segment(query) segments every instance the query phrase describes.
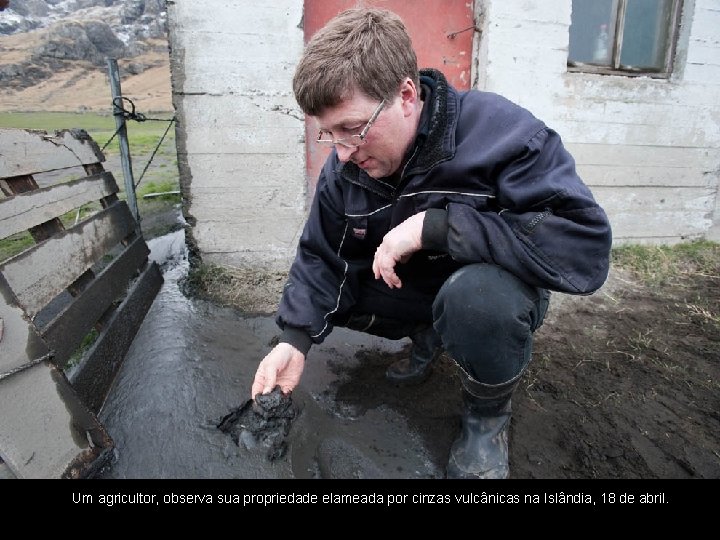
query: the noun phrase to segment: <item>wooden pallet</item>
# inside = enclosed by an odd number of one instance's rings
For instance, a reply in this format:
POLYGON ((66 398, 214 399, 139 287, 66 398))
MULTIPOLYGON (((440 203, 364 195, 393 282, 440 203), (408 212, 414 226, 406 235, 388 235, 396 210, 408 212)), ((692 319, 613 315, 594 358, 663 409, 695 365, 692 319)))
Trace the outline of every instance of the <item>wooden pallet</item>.
POLYGON ((105 156, 84 130, 64 130, 53 133, 16 129, 0 129, 0 220, 0 240, 31 235, 34 245, 0 263, 0 410, 0 477, 35 478, 71 478, 92 477, 110 459, 115 444, 97 418, 128 348, 163 282, 158 265, 148 260, 149 249, 126 203, 118 198, 119 189, 113 175, 101 166, 105 156), (81 209, 92 207, 92 213, 81 220, 81 209))

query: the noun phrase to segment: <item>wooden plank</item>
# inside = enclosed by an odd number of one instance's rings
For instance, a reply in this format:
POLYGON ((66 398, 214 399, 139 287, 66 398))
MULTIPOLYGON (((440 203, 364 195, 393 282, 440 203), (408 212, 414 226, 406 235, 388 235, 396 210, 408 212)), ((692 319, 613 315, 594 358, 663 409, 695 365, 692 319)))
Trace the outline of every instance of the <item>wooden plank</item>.
MULTIPOLYGON (((0 181, 0 186, 6 195, 11 196, 36 191, 39 187, 33 176, 23 175, 0 181)), ((50 219, 34 226, 29 228, 29 231, 36 244, 50 237, 59 231, 64 229, 62 222, 57 218, 50 218, 50 219)))
POLYGON ((2 128, 0 132, 0 178, 6 178, 67 168, 105 161, 105 157, 98 146, 85 130, 79 129, 56 131, 54 135, 50 135, 46 131, 2 128))
POLYGON ((20 305, 31 319, 56 296, 76 280, 84 272, 90 268, 110 250, 136 230, 137 226, 124 201, 119 201, 92 217, 42 243, 32 247, 0 265, 0 271, 4 274, 20 305))
POLYGON ((118 187, 112 173, 104 172, 100 174, 86 177, 69 182, 31 191, 0 200, 0 239, 7 237, 63 215, 90 202, 95 202, 107 196, 118 192, 118 187))
POLYGON ((158 292, 163 282, 162 275, 156 263, 151 262, 130 289, 125 299, 115 312, 87 355, 85 360, 71 379, 72 385, 85 404, 96 414, 101 410, 116 375, 138 330, 158 292))
POLYGON ((110 457, 114 443, 97 419, 79 399, 62 372, 50 362, 42 362, 0 381, 0 456, 17 478, 43 479, 62 478, 82 478, 90 476, 110 457))
POLYGON ((0 321, 2 325, 2 334, 0 338, 0 380, 28 366, 47 358, 49 354, 48 348, 35 331, 30 322, 22 310, 17 304, 16 300, 7 282, 0 272, 0 321))
POLYGON ((68 359, 106 311, 127 289, 127 285, 146 261, 149 253, 149 248, 142 237, 137 237, 125 250, 104 269, 88 287, 84 290, 60 313, 42 329, 41 335, 54 353, 54 364, 64 368, 68 359))

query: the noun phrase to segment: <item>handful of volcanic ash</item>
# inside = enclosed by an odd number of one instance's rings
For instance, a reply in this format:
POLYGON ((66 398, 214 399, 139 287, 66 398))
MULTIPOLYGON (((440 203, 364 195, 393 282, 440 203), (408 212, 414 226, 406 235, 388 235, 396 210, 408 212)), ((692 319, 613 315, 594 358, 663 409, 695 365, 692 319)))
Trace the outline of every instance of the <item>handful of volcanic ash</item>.
POLYGON ((278 385, 271 393, 263 395, 259 393, 254 400, 249 400, 223 417, 217 426, 223 432, 229 434, 234 442, 239 446, 243 446, 247 449, 252 449, 260 445, 268 448, 267 457, 269 461, 274 461, 284 456, 287 450, 287 443, 285 439, 289 432, 292 422, 297 415, 297 408, 293 403, 290 395, 284 395, 278 385))

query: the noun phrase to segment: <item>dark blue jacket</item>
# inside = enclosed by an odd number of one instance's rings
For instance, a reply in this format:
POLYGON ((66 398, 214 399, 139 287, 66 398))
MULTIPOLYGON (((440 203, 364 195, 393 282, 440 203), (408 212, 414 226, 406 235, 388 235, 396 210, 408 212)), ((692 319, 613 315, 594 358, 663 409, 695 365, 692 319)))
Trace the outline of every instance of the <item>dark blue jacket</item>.
POLYGON ((388 231, 415 213, 427 210, 422 235, 423 249, 395 269, 404 286, 433 295, 453 271, 468 263, 489 262, 508 270, 529 285, 570 294, 590 294, 602 286, 607 277, 612 236, 608 218, 576 172, 574 160, 564 147, 559 135, 526 110, 496 94, 478 91, 457 92, 437 70, 422 70, 421 75, 425 104, 414 149, 397 185, 370 177, 353 163, 341 163, 333 150, 320 175, 313 202, 277 313, 277 323, 291 339, 285 339, 307 352, 312 342, 320 344, 333 328, 333 317, 350 309, 356 302, 360 282, 373 278, 371 267, 375 251, 388 231), (304 345, 297 337, 300 330, 306 337, 304 345))

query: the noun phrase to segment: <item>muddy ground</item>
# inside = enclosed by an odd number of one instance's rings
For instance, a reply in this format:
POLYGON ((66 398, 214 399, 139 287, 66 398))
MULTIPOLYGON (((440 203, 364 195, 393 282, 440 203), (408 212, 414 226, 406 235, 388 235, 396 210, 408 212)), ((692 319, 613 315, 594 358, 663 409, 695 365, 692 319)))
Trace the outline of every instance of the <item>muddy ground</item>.
MULTIPOLYGON (((689 272, 674 284, 651 288, 622 268, 614 267, 605 286, 594 295, 583 298, 554 293, 545 323, 536 333, 533 359, 514 397, 510 439, 511 478, 626 479, 720 478, 720 303, 719 272, 709 275, 689 272)), ((408 344, 398 350, 362 347, 354 353, 354 361, 330 356, 326 363, 335 379, 319 394, 338 415, 355 418, 377 411, 390 411, 405 419, 429 453, 430 462, 443 466, 460 425, 459 384, 452 361, 442 356, 429 379, 419 387, 397 389, 384 381, 385 366, 409 351, 408 344)), ((247 295, 241 310, 272 313, 279 293, 278 277, 258 277, 246 280, 253 292, 247 295)), ((356 478, 369 473, 355 470, 356 478)), ((307 362, 314 362, 312 348, 307 362)))
MULTIPOLYGON (((553 294, 546 322, 536 333, 533 359, 513 398, 513 415, 510 430, 511 478, 578 478, 631 479, 720 478, 720 268, 702 271, 688 268, 664 285, 647 285, 629 270, 614 264, 604 288, 587 298, 553 294)), ((361 438, 374 436, 357 422, 380 422, 389 427, 400 418, 419 442, 430 466, 414 475, 439 477, 460 424, 459 384, 452 361, 442 356, 431 377, 419 387, 398 389, 384 381, 385 366, 409 352, 409 342, 362 341, 347 347, 346 329, 322 348, 311 349, 300 401, 320 404, 324 413, 354 424, 361 438), (335 342, 343 344, 336 352, 335 342)), ((237 268, 221 288, 200 294, 192 278, 184 278, 183 292, 202 301, 233 310, 240 321, 259 316, 263 342, 255 344, 238 377, 248 388, 256 364, 271 345, 269 337, 276 332, 272 319, 286 277, 282 274, 237 268)), ((355 463, 327 474, 334 477, 388 476, 393 474, 373 468, 372 460, 382 459, 384 443, 389 443, 394 457, 413 450, 413 442, 391 441, 379 434, 372 456, 359 456, 355 463)), ((156 207, 142 218, 147 239, 176 228, 177 207, 156 207)), ((324 447, 328 456, 351 455, 357 450, 334 438, 318 445, 314 456, 302 457, 303 462, 312 462, 317 476, 324 447)), ((242 387, 231 404, 237 407, 246 396, 242 387)), ((294 433, 302 441, 303 419, 294 433)), ((397 472, 397 476, 409 476, 406 470, 397 472)))
MULTIPOLYGON (((696 277, 681 285, 654 290, 638 284, 627 274, 615 269, 605 288, 594 296, 579 298, 556 295, 547 320, 537 333, 532 363, 513 399, 514 412, 510 434, 511 478, 720 478, 720 325, 698 310, 698 297, 709 304, 716 315, 720 310, 720 298, 717 277, 696 277)), ((448 444, 458 426, 459 403, 455 396, 458 385, 450 362, 443 362, 424 388, 372 398, 361 389, 370 387, 385 359, 371 357, 339 392, 340 399, 357 400, 369 407, 387 399, 415 423, 426 438, 442 438, 448 444), (443 421, 435 422, 417 412, 437 410, 440 402, 443 421)))
MULTIPOLYGON (((300 410, 289 431, 287 453, 273 463, 266 461, 264 448, 244 449, 215 427, 220 419, 247 400, 256 365, 269 350, 278 331, 272 319, 283 283, 283 275, 248 271, 238 272, 215 297, 197 292, 197 283, 171 265, 164 265, 165 284, 133 345, 101 417, 116 442, 119 459, 102 475, 109 478, 442 478, 450 447, 460 428, 460 387, 452 360, 441 356, 428 380, 418 387, 396 388, 383 379, 387 365, 409 352, 409 340, 389 341, 339 328, 322 345, 311 348, 301 384, 291 396, 300 410)), ((614 266, 603 289, 585 298, 554 293, 544 325, 536 332, 533 359, 514 396, 510 438, 510 477, 516 479, 649 479, 720 478, 720 269, 709 273, 689 269, 671 284, 649 287, 627 269, 614 266)), ((144 223, 160 225, 164 218, 158 214, 144 223)))
POLYGON ((642 286, 628 274, 615 269, 605 288, 593 297, 568 300, 556 296, 557 304, 550 320, 538 331, 534 360, 516 400, 517 410, 511 433, 511 460, 514 477, 621 478, 720 478, 720 303, 719 274, 709 275, 692 274, 673 286, 653 287, 642 286))
MULTIPOLYGON (((592 297, 574 298, 556 294, 546 324, 537 331, 533 361, 514 397, 510 437, 511 478, 720 478, 720 325, 697 308, 699 297, 716 314, 720 312, 720 294, 717 277, 695 277, 682 285, 654 290, 638 284, 628 275, 616 269, 604 289, 592 297)), ((350 371, 338 364, 333 368, 345 375, 336 390, 336 399, 359 412, 385 405, 405 416, 435 453, 437 462, 444 462, 459 425, 459 385, 452 362, 443 358, 428 381, 418 388, 396 390, 384 382, 383 373, 387 364, 404 353, 392 355, 361 351, 362 361, 350 371)))

